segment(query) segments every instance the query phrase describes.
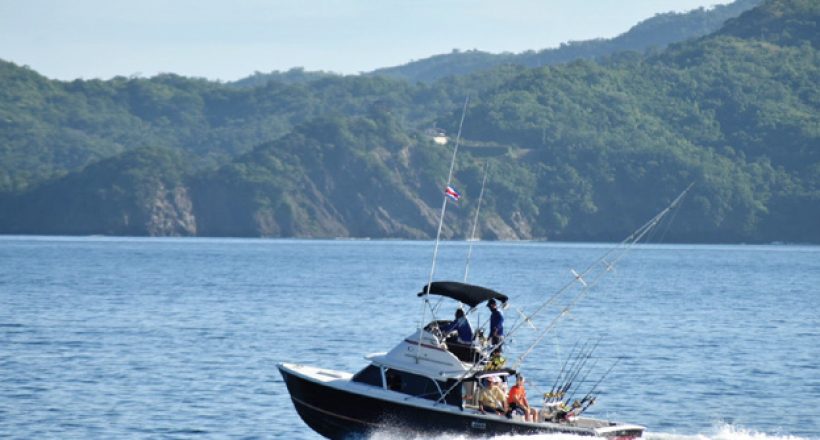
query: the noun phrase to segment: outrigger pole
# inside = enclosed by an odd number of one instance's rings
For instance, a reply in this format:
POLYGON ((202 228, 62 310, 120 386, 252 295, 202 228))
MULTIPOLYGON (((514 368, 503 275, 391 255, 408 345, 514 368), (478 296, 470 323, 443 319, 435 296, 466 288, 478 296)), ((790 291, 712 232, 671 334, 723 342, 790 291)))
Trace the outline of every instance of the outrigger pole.
MULTIPOLYGON (((436 262, 444 216, 446 209, 448 196, 445 191, 440 215, 440 219, 437 231, 431 268, 428 282, 425 291, 424 299, 422 307, 422 314, 419 326, 419 331, 423 328, 427 308, 429 307, 429 294, 432 283, 435 270, 436 262)), ((469 94, 465 100, 454 149, 452 157, 447 180, 445 189, 450 187, 454 169, 455 162, 459 146, 461 134, 469 101, 469 94)), ((421 338, 420 332, 418 343, 416 361, 418 363, 420 354, 421 338)))
MULTIPOLYGON (((568 314, 571 309, 588 291, 600 278, 604 274, 613 271, 615 263, 625 256, 628 250, 645 237, 647 233, 654 229, 667 214, 678 205, 694 184, 693 182, 682 192, 665 208, 612 249, 606 252, 603 256, 596 260, 580 274, 574 272, 575 278, 560 289, 534 312, 529 317, 533 317, 562 293, 572 286, 575 282, 579 282, 583 287, 581 292, 575 297, 571 303, 563 308, 558 316, 553 319, 550 323, 541 333, 535 342, 521 355, 512 369, 516 371, 522 362, 564 315, 568 314), (593 268, 597 267, 600 263, 603 267, 603 273, 598 275, 592 283, 585 282, 582 277, 591 272, 593 268), (611 261, 607 261, 608 256, 624 246, 624 249, 611 261)), ((469 376, 475 372, 479 367, 500 344, 496 344, 486 348, 479 361, 475 363, 456 380, 452 386, 442 394, 437 403, 444 401, 445 397, 469 376)), ((528 320, 524 320, 512 329, 508 336, 520 328, 528 320)), ((578 358, 571 363, 577 363, 578 358)), ((584 352, 583 346, 580 353, 584 352)))
POLYGON ((466 260, 464 276, 463 282, 466 283, 468 279, 469 269, 471 258, 473 244, 476 239, 477 222, 478 222, 481 205, 486 184, 489 166, 489 161, 485 161, 484 174, 483 178, 475 215, 471 235, 469 241, 469 245, 466 260))
MULTIPOLYGON (((530 318, 537 314, 556 299, 563 293, 578 283, 582 286, 577 294, 545 328, 525 352, 521 354, 515 365, 516 369, 556 324, 564 316, 577 304, 602 277, 614 269, 616 263, 628 253, 634 245, 641 241, 649 232, 653 230, 668 213, 678 205, 694 184, 693 182, 677 196, 669 205, 632 233, 628 237, 591 264, 581 273, 572 270, 574 278, 562 287, 532 313, 530 318), (593 279, 589 280, 586 275, 593 275, 593 279), (606 260, 613 254, 612 260, 606 260)), ((523 325, 519 323, 509 332, 508 336, 516 332, 523 325)))

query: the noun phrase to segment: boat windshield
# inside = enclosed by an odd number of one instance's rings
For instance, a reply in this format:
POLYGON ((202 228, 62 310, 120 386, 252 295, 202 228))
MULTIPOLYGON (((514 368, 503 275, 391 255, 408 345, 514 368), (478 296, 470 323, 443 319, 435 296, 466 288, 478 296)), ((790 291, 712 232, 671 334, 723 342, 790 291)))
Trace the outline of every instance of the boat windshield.
MULTIPOLYGON (((412 396, 435 401, 441 400, 442 396, 455 382, 454 380, 440 381, 425 376, 391 368, 369 365, 354 375, 351 381, 388 389, 412 396)), ((444 401, 452 405, 461 406, 462 400, 458 393, 450 393, 445 396, 444 401)))

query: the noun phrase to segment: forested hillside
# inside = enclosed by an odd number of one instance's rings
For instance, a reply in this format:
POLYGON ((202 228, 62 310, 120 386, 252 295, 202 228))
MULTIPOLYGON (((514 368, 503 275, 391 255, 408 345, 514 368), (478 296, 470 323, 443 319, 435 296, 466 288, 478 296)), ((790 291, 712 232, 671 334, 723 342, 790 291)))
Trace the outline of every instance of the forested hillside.
POLYGON ((0 199, 0 224, 5 232, 15 232, 45 234, 85 235, 96 234, 121 235, 195 235, 197 231, 189 193, 183 180, 192 170, 180 152, 154 147, 143 147, 89 165, 84 170, 38 186, 34 189, 20 194, 7 194, 5 200, 0 199))
POLYGON ((278 80, 237 85, 166 75, 150 78, 116 78, 109 81, 55 82, 9 62, 0 65, 0 233, 430 238, 435 232, 442 188, 465 95, 471 96, 454 183, 465 194, 457 208, 448 210, 445 237, 464 237, 474 212, 485 160, 490 162, 490 175, 479 227, 482 238, 570 240, 617 240, 628 234, 690 183, 696 184, 664 238, 668 241, 707 242, 820 242, 820 103, 817 22, 820 12, 819 3, 805 0, 768 0, 710 35, 647 54, 624 52, 599 59, 535 68, 509 65, 426 83, 367 76, 338 77, 294 71, 278 80), (435 144, 425 130, 442 126, 452 136, 447 146, 435 144))
POLYGON ((268 82, 256 88, 238 88, 204 80, 165 74, 148 79, 119 77, 108 81, 99 80, 63 82, 50 80, 29 69, 0 60, 0 158, 0 191, 18 191, 39 183, 45 179, 78 169, 92 162, 131 149, 146 146, 180 149, 190 153, 198 166, 215 166, 249 150, 254 146, 286 134, 296 125, 327 113, 364 114, 373 111, 390 111, 412 123, 453 105, 446 90, 385 78, 343 77, 331 76, 307 84, 299 82, 268 82))

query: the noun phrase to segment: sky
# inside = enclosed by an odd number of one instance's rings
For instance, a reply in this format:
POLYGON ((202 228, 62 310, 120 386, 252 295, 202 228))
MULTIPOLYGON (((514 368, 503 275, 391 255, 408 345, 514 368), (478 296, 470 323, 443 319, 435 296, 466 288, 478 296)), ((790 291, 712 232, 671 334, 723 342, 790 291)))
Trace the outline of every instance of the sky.
POLYGON ((614 37, 654 14, 672 11, 680 12, 727 3, 731 0, 229 0, 0 0, 0 59, 27 66, 48 77, 64 80, 154 75, 167 72, 228 82, 253 74, 296 67, 351 74, 397 65, 454 50, 481 50, 496 53, 543 49, 557 46, 562 42, 614 37))

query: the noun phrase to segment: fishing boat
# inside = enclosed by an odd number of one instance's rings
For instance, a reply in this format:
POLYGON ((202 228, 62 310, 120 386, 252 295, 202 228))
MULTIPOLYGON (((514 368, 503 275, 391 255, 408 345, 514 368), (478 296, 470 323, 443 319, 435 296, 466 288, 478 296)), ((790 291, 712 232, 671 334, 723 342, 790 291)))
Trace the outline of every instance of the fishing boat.
MULTIPOLYGON (((443 219, 448 200, 457 200, 461 195, 450 185, 468 100, 465 102, 445 190, 429 279, 418 295, 424 302, 422 317, 415 331, 400 341, 391 351, 364 356, 368 362, 360 371, 353 373, 291 363, 277 364, 297 413, 310 428, 330 439, 359 438, 378 431, 409 431, 415 435, 450 433, 474 436, 509 434, 563 433, 619 440, 629 440, 641 437, 646 428, 635 424, 585 417, 584 413, 595 401, 597 387, 615 366, 613 365, 581 399, 570 399, 578 387, 578 375, 587 376, 591 370, 585 366, 593 350, 584 348, 567 357, 549 393, 544 393, 540 410, 522 416, 515 411, 488 411, 481 403, 480 395, 495 382, 507 383, 510 378, 520 379, 520 366, 524 359, 557 324, 617 263, 637 243, 644 239, 679 202, 689 189, 680 194, 672 203, 629 236, 583 270, 572 270, 568 281, 528 315, 514 307, 523 317, 504 335, 507 339, 548 309, 557 312, 538 332, 532 345, 510 366, 493 362, 490 356, 501 348, 504 340, 485 339, 480 330, 468 342, 451 333, 454 321, 436 319, 436 307, 430 301, 431 296, 457 301, 465 317, 476 311, 481 304, 501 303, 503 308, 509 305, 509 296, 492 289, 467 283, 469 264, 479 211, 477 207, 463 281, 433 281, 443 219), (429 309, 432 319, 428 322, 425 315, 429 309)), ((486 179, 486 168, 478 207, 486 179)))
POLYGON ((602 377, 582 399, 573 401, 566 395, 582 370, 592 350, 581 349, 572 361, 568 356, 550 393, 545 393, 536 418, 529 421, 521 417, 484 411, 477 403, 476 396, 487 378, 498 378, 504 381, 520 373, 521 362, 557 324, 635 245, 645 238, 680 201, 689 189, 688 187, 664 209, 624 240, 611 248, 581 271, 572 270, 567 282, 530 313, 524 315, 504 338, 510 337, 543 311, 552 308, 554 315, 539 331, 535 340, 512 367, 492 368, 489 355, 499 346, 482 338, 479 331, 475 340, 465 343, 443 331, 452 321, 435 319, 435 310, 428 298, 433 295, 454 300, 467 309, 467 316, 481 305, 494 301, 509 306, 509 296, 492 289, 457 281, 428 282, 419 294, 434 318, 402 340, 390 351, 366 356, 368 364, 355 374, 336 370, 283 362, 278 366, 297 412, 307 425, 325 437, 333 439, 353 438, 382 430, 400 429, 423 434, 451 433, 478 436, 509 434, 562 433, 619 440, 640 438, 646 428, 635 424, 586 417, 583 413, 597 400, 596 389, 612 368, 602 377))
MULTIPOLYGON (((278 365, 298 414, 310 428, 330 439, 360 438, 376 431, 400 428, 418 434, 454 433, 481 436, 505 434, 562 433, 626 440, 641 437, 645 427, 632 424, 575 416, 570 411, 557 418, 546 402, 535 421, 526 421, 523 417, 484 411, 478 406, 477 397, 482 382, 491 377, 504 381, 520 372, 512 368, 487 369, 488 350, 493 346, 479 343, 464 344, 440 331, 448 321, 434 320, 401 341, 391 351, 366 356, 370 363, 354 374, 322 368, 288 363, 278 365)), ((431 283, 419 295, 437 295, 458 301, 473 310, 481 304, 493 299, 507 305, 508 296, 484 287, 453 281, 431 283)))

